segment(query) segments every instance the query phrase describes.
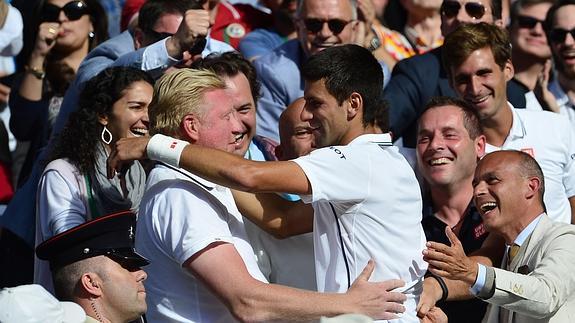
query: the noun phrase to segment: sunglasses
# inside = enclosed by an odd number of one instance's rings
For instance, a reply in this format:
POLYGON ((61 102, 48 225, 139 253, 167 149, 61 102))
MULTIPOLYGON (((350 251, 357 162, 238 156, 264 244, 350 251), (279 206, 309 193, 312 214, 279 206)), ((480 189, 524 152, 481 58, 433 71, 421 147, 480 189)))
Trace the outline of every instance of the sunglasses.
POLYGON ((75 21, 79 19, 84 15, 88 14, 89 12, 87 5, 81 1, 72 1, 61 7, 48 3, 44 5, 43 10, 42 8, 41 18, 43 22, 59 22, 60 11, 63 11, 67 18, 71 21, 75 21))
POLYGON ((572 38, 575 39, 575 28, 570 30, 566 30, 561 28, 554 28, 549 34, 549 38, 552 42, 557 43, 561 43, 565 42, 565 41, 567 34, 571 34, 572 38))
POLYGON ((308 32, 313 33, 317 33, 321 31, 323 27, 324 23, 327 23, 330 30, 333 34, 337 34, 341 33, 345 26, 352 21, 347 21, 339 19, 335 19, 323 20, 315 18, 309 18, 302 20, 308 32))
POLYGON ((516 17, 517 21, 517 24, 519 28, 533 29, 539 22, 543 27, 543 25, 544 21, 535 18, 533 17, 520 15, 516 17))
MULTIPOLYGON (((444 1, 441 6, 440 10, 441 14, 448 18, 453 18, 457 16, 462 6, 459 2, 455 1, 444 1)), ((480 3, 476 2, 467 2, 464 6, 466 13, 471 17, 475 19, 480 19, 484 16, 486 9, 484 5, 480 3)))
POLYGON ((151 42, 156 42, 163 39, 167 38, 174 35, 173 33, 163 32, 159 32, 152 30, 150 30, 145 32, 148 36, 148 37, 154 41, 151 42))

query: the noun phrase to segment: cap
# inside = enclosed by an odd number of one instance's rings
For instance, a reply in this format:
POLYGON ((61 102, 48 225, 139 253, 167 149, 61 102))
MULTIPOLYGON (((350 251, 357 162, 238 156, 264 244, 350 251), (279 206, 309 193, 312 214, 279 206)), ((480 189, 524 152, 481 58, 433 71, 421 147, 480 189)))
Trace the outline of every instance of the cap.
POLYGON ((51 322, 74 323, 83 323, 86 319, 86 315, 84 311, 78 304, 71 302, 60 302, 40 285, 22 285, 17 287, 7 288, 0 291, 0 322, 5 323, 30 323, 51 322))
POLYGON ((98 218, 75 227, 59 234, 45 241, 36 248, 36 253, 38 258, 49 261, 52 269, 61 267, 77 261, 101 255, 105 255, 119 262, 126 262, 139 267, 149 264, 148 260, 136 252, 134 246, 136 215, 130 211, 125 211, 98 218))

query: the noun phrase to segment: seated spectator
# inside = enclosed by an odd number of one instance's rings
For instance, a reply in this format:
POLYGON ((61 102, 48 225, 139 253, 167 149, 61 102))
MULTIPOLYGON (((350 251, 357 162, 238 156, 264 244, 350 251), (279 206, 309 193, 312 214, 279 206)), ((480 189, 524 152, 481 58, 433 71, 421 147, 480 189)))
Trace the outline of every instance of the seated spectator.
MULTIPOLYGON (((112 145, 121 138, 146 136, 148 132, 148 106, 152 98, 152 79, 144 72, 132 68, 117 67, 104 70, 88 83, 81 96, 78 111, 72 115, 66 128, 62 131, 49 155, 48 163, 40 179, 37 203, 36 244, 64 231, 102 215, 125 210, 137 210, 143 194, 146 176, 142 165, 137 161, 127 166, 122 173, 111 179, 107 179, 106 160, 112 145)), ((35 282, 41 284, 49 290, 52 290, 45 263, 37 262, 35 266, 35 282)))
POLYGON ((298 10, 296 14, 298 39, 288 41, 267 54, 254 61, 254 65, 258 73, 258 77, 262 83, 262 96, 258 102, 259 109, 257 110, 258 134, 279 141, 278 122, 281 113, 290 103, 303 96, 304 88, 304 82, 301 76, 301 67, 309 57, 329 47, 347 44, 360 44, 365 48, 369 48, 379 62, 384 75, 384 86, 389 76, 389 69, 376 53, 377 48, 371 45, 370 41, 375 35, 366 35, 365 30, 371 30, 371 26, 368 22, 358 19, 359 15, 356 1, 348 0, 302 0, 299 4, 298 10))
POLYGON ((553 95, 547 88, 548 81, 551 75, 551 53, 544 30, 544 20, 549 9, 555 1, 551 0, 517 0, 512 4, 510 14, 511 23, 509 27, 509 34, 512 46, 512 60, 515 73, 513 79, 509 82, 525 93, 526 109, 535 110, 547 110, 559 113, 559 108, 553 95))
POLYGON ((442 4, 441 0, 422 1, 406 0, 401 0, 401 3, 406 10, 407 14, 405 27, 402 32, 409 42, 414 53, 417 54, 422 54, 427 52, 442 45, 443 41, 443 36, 441 32, 441 21, 440 8, 442 4))
POLYGON ((575 0, 561 0, 549 10, 546 18, 545 25, 548 40, 553 54, 553 58, 557 73, 557 76, 549 86, 550 90, 556 98, 560 114, 568 116, 572 123, 575 122, 575 62, 572 58, 575 50, 575 36, 573 32, 575 26, 573 18, 575 14, 575 0))
POLYGON ((49 0, 38 2, 38 13, 37 20, 32 22, 35 38, 27 40, 23 54, 27 56, 25 71, 13 86, 9 104, 11 111, 10 128, 18 141, 30 141, 30 146, 19 176, 19 186, 25 181, 30 173, 34 162, 41 148, 45 146, 49 139, 65 93, 75 76, 80 64, 89 51, 108 38, 107 18, 103 9, 97 0, 76 1, 72 0, 49 0))
MULTIPOLYGON (((53 127, 53 134, 59 133, 66 124, 69 114, 77 109, 81 90, 85 87, 87 81, 106 68, 112 66, 128 66, 144 70, 154 76, 159 76, 169 68, 177 64, 190 62, 194 57, 189 53, 197 51, 205 55, 214 52, 234 50, 228 45, 208 37, 209 25, 209 13, 202 5, 207 7, 207 2, 201 3, 194 0, 177 1, 167 0, 148 0, 140 11, 139 29, 133 32, 127 31, 103 43, 88 53, 78 70, 77 76, 68 89, 53 127)), ((21 188, 16 191, 14 197, 0 220, 1 224, 18 236, 31 246, 34 246, 34 222, 35 206, 34 199, 37 194, 36 190, 43 168, 40 162, 46 159, 45 154, 41 154, 34 165, 30 177, 21 188)))
MULTIPOLYGON (((148 265, 149 261, 137 253, 134 248, 134 236, 136 221, 136 217, 134 213, 128 211, 109 215, 85 223, 70 230, 61 233, 46 241, 37 247, 36 253, 39 258, 49 262, 54 283, 56 297, 62 301, 74 302, 82 307, 88 317, 86 322, 101 322, 128 323, 139 319, 147 311, 146 294, 144 285, 147 275, 141 267, 148 265)), ((47 320, 44 322, 61 322, 59 321, 47 320)))
POLYGON ((267 8, 271 10, 271 14, 273 19, 273 24, 265 28, 257 28, 249 33, 240 41, 238 49, 248 60, 252 61, 261 56, 271 51, 285 42, 295 38, 296 34, 294 20, 297 4, 297 0, 267 0, 263 1, 267 8))
MULTIPOLYGON (((416 143, 417 121, 427 102, 434 96, 441 96, 456 97, 457 95, 450 87, 446 71, 442 64, 443 45, 422 55, 417 55, 401 61, 394 67, 393 74, 389 83, 385 89, 384 96, 390 106, 390 122, 391 130, 394 135, 394 140, 402 138, 403 147, 415 148, 416 143)), ((445 38, 462 24, 485 22, 503 27, 501 0, 458 1, 454 0, 446 0, 442 2, 441 13, 441 26, 442 34, 445 38)), ((508 87, 508 99, 517 108, 525 108, 525 99, 523 93, 508 87)))

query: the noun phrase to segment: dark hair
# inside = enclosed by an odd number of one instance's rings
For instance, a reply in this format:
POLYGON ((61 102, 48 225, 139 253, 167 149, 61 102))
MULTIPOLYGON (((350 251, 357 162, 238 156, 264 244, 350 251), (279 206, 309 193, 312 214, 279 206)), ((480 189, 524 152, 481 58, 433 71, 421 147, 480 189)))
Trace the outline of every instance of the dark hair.
POLYGON ((138 18, 138 26, 144 34, 148 35, 150 38, 154 38, 155 33, 153 29, 160 17, 166 14, 177 14, 183 16, 187 10, 196 9, 202 9, 202 1, 192 0, 147 0, 142 6, 139 11, 138 18))
MULTIPOLYGON (((457 98, 442 96, 437 97, 432 97, 425 107, 424 111, 422 115, 431 109, 447 106, 454 106, 460 109, 463 115, 463 121, 464 127, 467 131, 471 139, 475 139, 479 136, 483 134, 483 129, 481 125, 478 111, 469 103, 464 100, 457 98)), ((418 126, 419 128, 419 121, 418 126)))
POLYGON ((339 106, 355 92, 361 95, 363 102, 363 126, 376 125, 380 127, 383 132, 389 131, 388 107, 383 98, 383 74, 381 66, 370 51, 360 46, 349 44, 328 48, 310 57, 303 66, 302 71, 303 78, 307 81, 312 81, 324 80, 326 89, 337 101, 339 106))
POLYGON ((493 18, 496 20, 502 19, 502 0, 490 0, 490 6, 493 18))
POLYGON ((491 24, 482 22, 475 24, 462 24, 454 31, 446 36, 442 50, 442 63, 449 76, 451 76, 451 67, 459 67, 474 51, 486 48, 490 48, 493 54, 496 64, 503 70, 506 64, 511 58, 511 46, 508 35, 506 30, 491 24))
POLYGON ((510 25, 514 24, 519 14, 520 9, 527 8, 531 6, 537 5, 539 4, 548 3, 553 5, 557 1, 553 0, 516 0, 516 1, 512 3, 510 10, 510 25))
POLYGON ((195 69, 206 69, 210 70, 221 77, 232 77, 237 75, 240 73, 244 74, 248 81, 250 86, 251 93, 257 106, 257 101, 260 97, 260 83, 257 78, 256 70, 252 64, 240 54, 236 52, 225 52, 223 53, 213 53, 204 58, 194 62, 191 67, 195 69))
MULTIPOLYGON (((48 54, 45 65, 46 77, 48 81, 48 87, 45 92, 63 96, 69 85, 75 77, 75 73, 73 69, 59 59, 55 49, 48 54)), ((96 0, 81 0, 87 5, 89 17, 93 27, 94 37, 89 39, 89 51, 91 50, 109 38, 108 29, 108 19, 102 5, 96 0)), ((48 0, 39 0, 34 9, 34 15, 30 24, 24 24, 24 48, 19 56, 20 62, 22 66, 27 64, 34 49, 39 27, 41 23, 42 11, 48 0)))
POLYGON ((104 70, 87 82, 79 97, 78 110, 71 113, 66 126, 57 137, 53 150, 49 154, 48 161, 62 158, 66 158, 82 172, 87 173, 94 167, 96 146, 100 140, 100 135, 103 128, 99 121, 99 117, 111 115, 113 104, 121 98, 127 88, 135 82, 143 81, 153 85, 153 80, 147 73, 135 68, 123 67, 112 67, 104 70))
POLYGON ((548 11, 546 17, 544 25, 544 28, 547 34, 549 41, 549 32, 552 30, 553 26, 553 21, 555 17, 555 15, 558 9, 565 6, 571 5, 575 5, 575 0, 560 0, 554 4, 548 11))

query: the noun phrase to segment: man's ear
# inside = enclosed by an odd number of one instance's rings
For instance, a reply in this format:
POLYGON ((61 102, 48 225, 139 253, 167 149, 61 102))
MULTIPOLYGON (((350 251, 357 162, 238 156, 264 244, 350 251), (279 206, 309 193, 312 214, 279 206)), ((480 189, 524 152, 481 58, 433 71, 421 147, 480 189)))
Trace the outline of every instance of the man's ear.
POLYGON ((142 30, 138 27, 135 27, 134 32, 134 45, 136 50, 141 49, 139 48, 143 47, 144 41, 144 34, 142 30))
POLYGON ((180 125, 181 131, 187 138, 189 138, 191 143, 195 143, 199 140, 200 134, 199 128, 200 122, 199 118, 194 114, 186 114, 182 120, 180 125))
POLYGON ((475 146, 476 152, 478 159, 480 159, 485 155, 486 137, 483 135, 479 135, 475 140, 475 146))
POLYGON ((102 294, 102 281, 99 276, 98 274, 91 272, 87 272, 82 275, 80 279, 80 284, 81 286, 85 291, 91 295, 97 296, 101 296, 102 294))
POLYGON ((504 72, 506 81, 510 81, 514 76, 514 68, 512 63, 511 60, 507 60, 504 67, 504 72))
POLYGON ((363 100, 362 96, 358 93, 357 92, 353 92, 350 96, 348 100, 350 104, 349 105, 347 109, 347 112, 348 120, 352 120, 363 108, 363 100))
POLYGON ((538 195, 542 184, 539 178, 535 176, 534 176, 528 179, 528 189, 526 195, 527 198, 531 198, 538 195))

